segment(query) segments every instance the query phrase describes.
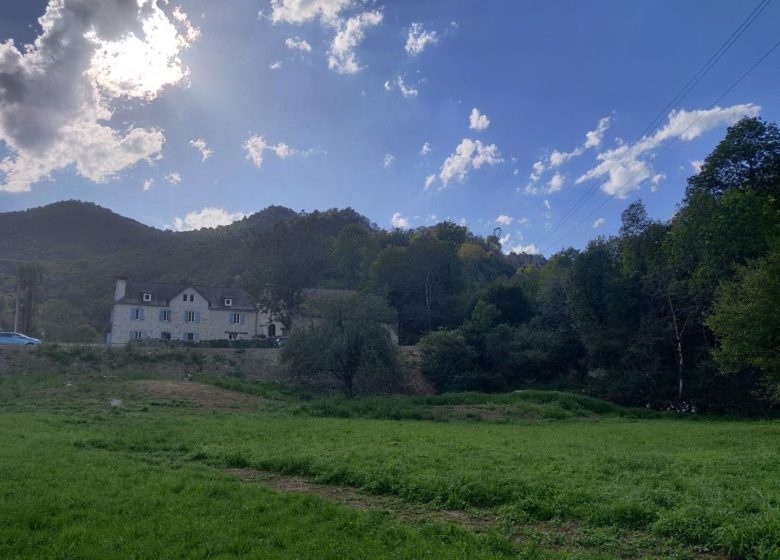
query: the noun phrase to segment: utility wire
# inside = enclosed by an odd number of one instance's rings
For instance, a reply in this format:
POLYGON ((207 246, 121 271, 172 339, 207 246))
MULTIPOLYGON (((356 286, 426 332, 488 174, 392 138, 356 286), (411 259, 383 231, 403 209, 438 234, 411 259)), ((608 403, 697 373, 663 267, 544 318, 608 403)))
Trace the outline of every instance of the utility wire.
MULTIPOLYGON (((683 101, 687 96, 744 33, 773 0, 761 0, 755 8, 694 75, 666 105, 635 139, 632 144, 636 143, 650 131, 660 125, 658 121, 664 117, 669 109, 683 101)), ((551 229, 545 232, 536 244, 537 248, 541 247, 549 237, 553 235, 563 224, 571 218, 598 189, 598 183, 584 192, 580 197, 564 214, 551 229)), ((628 156, 628 152, 617 161, 622 161, 628 156)))
MULTIPOLYGON (((780 45, 780 41, 778 41, 760 58, 745 72, 733 83, 711 104, 710 109, 714 108, 721 100, 738 86, 742 81, 777 49, 780 45)), ((547 247, 552 248, 582 225, 602 207, 619 193, 621 189, 619 188, 605 199, 579 222, 562 236, 557 239, 547 247)), ((700 120, 703 115, 700 115, 685 128, 680 135, 676 136, 659 151, 650 158, 654 160, 664 152, 672 145, 700 120)), ((622 184, 621 188, 627 184, 639 174, 635 173, 622 184)))

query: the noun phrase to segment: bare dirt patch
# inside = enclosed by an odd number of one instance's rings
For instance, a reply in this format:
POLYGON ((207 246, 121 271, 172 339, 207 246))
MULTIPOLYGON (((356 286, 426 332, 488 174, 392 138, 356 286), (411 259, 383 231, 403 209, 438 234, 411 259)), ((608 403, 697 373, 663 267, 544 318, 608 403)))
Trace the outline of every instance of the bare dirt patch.
POLYGON ((183 401, 196 407, 204 409, 223 410, 255 410, 265 402, 263 398, 196 382, 169 380, 141 380, 131 383, 131 387, 143 395, 157 399, 183 401))

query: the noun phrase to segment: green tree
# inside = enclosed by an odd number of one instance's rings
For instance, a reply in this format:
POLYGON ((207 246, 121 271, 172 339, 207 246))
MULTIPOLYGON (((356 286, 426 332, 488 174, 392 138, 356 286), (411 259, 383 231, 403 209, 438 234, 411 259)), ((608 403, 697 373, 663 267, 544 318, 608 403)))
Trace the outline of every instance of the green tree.
POLYGON ((281 356, 282 362, 288 364, 295 374, 305 376, 332 376, 342 384, 346 397, 354 396, 356 378, 371 377, 392 380, 398 375, 400 366, 397 346, 392 340, 389 328, 395 321, 395 313, 378 297, 366 293, 348 296, 336 296, 313 303, 309 313, 317 318, 308 326, 300 326, 295 329, 284 345, 281 356))
POLYGON ((733 373, 746 368, 758 368, 763 372, 767 384, 772 390, 776 400, 780 400, 780 311, 780 251, 775 250, 768 256, 740 268, 735 279, 722 284, 718 291, 713 312, 705 321, 720 340, 720 348, 714 351, 715 358, 725 373, 733 373))
POLYGON ((95 328, 89 325, 81 310, 73 304, 62 300, 52 299, 45 302, 36 309, 36 324, 39 330, 43 332, 45 341, 79 343, 95 343, 101 340, 95 328))
POLYGON ((780 169, 780 130, 775 123, 767 123, 759 118, 744 118, 729 128, 725 138, 705 160, 699 173, 689 179, 688 197, 701 192, 717 197, 730 190, 750 187, 759 192, 770 189, 777 192, 780 169))
POLYGON ((294 222, 284 222, 276 224, 272 229, 256 238, 254 248, 257 256, 246 276, 245 284, 249 290, 267 310, 289 330, 293 328, 293 318, 295 311, 300 304, 303 291, 307 288, 317 287, 328 265, 327 257, 328 253, 324 240, 313 226, 313 220, 301 219, 294 222))
POLYGON ((31 333, 33 328, 34 308, 35 300, 40 291, 44 278, 44 269, 39 263, 33 262, 28 262, 19 264, 17 274, 17 306, 19 313, 17 329, 24 333, 31 333))

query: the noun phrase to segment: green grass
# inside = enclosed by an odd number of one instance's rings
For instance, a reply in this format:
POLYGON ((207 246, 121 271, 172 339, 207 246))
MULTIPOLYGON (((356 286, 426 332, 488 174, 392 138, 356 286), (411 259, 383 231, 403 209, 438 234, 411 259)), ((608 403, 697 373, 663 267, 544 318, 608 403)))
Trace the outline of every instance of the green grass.
POLYGON ((47 417, 13 414, 0 417, 2 444, 0 451, 0 558, 121 559, 135 558, 196 559, 200 558, 335 559, 392 558, 505 558, 512 547, 497 537, 477 537, 452 526, 407 527, 384 514, 356 512, 314 497, 280 494, 255 486, 246 486, 204 465, 182 464, 165 459, 76 447, 63 441, 64 430, 57 429, 63 421, 47 417))
POLYGON ((578 420, 612 418, 645 418, 658 417, 657 413, 641 409, 627 409, 608 402, 580 395, 551 391, 537 391, 528 390, 502 394, 458 393, 420 397, 389 396, 373 397, 360 397, 348 400, 343 398, 317 398, 304 405, 301 410, 309 415, 344 418, 365 418, 403 420, 490 420, 498 422, 524 422, 530 420, 578 420))
POLYGON ((280 557, 506 558, 517 557, 613 558, 631 556, 635 541, 656 557, 689 557, 693 548, 760 560, 780 559, 780 421, 692 421, 627 409, 575 395, 528 391, 506 395, 461 394, 432 397, 302 401, 283 389, 227 379, 225 386, 263 396, 283 405, 253 414, 218 413, 151 406, 122 382, 81 382, 65 405, 56 397, 56 377, 37 380, 0 382, 0 411, 19 400, 27 404, 0 414, 0 558, 68 558, 67 545, 91 552, 70 557, 207 557, 211 558, 280 557), (431 508, 486 508, 503 522, 485 537, 442 525, 408 526, 387 515, 355 512, 317 499, 276 493, 232 481, 219 472, 224 467, 250 467, 305 476, 322 483, 346 485, 431 508), (512 417, 504 422, 459 421, 449 412, 438 417, 432 412, 453 407, 486 407, 512 417), (559 532, 538 533, 539 527, 576 527, 578 538, 558 543, 559 532), (126 400, 125 407, 111 409, 105 399, 116 393, 126 400), (425 418, 428 413, 445 422, 372 418, 425 418), (513 537, 533 535, 516 545, 513 537))

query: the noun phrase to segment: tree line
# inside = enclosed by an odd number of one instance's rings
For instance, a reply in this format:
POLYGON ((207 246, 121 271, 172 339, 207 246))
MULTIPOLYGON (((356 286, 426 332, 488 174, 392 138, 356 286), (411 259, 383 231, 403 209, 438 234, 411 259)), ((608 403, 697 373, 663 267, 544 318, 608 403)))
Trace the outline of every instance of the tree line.
MULTIPOLYGON (((481 238, 451 221, 410 230, 383 230, 350 208, 308 213, 273 207, 232 225, 212 230, 162 235, 125 221, 111 251, 91 251, 74 237, 60 257, 56 241, 47 242, 42 279, 36 282, 37 311, 29 314, 32 330, 42 325, 60 339, 98 339, 107 326, 114 277, 122 275, 141 280, 183 282, 244 287, 290 328, 307 287, 343 288, 370 295, 376 312, 379 300, 392 311, 401 345, 418 344, 423 356, 423 372, 437 389, 500 391, 526 387, 547 387, 583 391, 625 404, 709 410, 762 410, 780 397, 779 253, 780 223, 780 134, 776 125, 754 117, 734 124, 688 184, 675 216, 665 223, 649 219, 641 200, 627 206, 618 235, 593 239, 583 250, 563 249, 546 260, 536 255, 503 255, 497 234, 481 238), (138 239, 155 235, 155 243, 136 244, 135 228, 143 228, 138 239), (57 332, 58 325, 70 325, 68 332, 57 332)), ((0 269, 0 321, 9 320, 18 279, 0 269)), ((365 321, 366 315, 341 313, 341 333, 350 333, 350 321, 365 321)))
POLYGON ((254 289, 294 307, 303 288, 323 278, 379 296, 396 312, 401 343, 420 345, 423 373, 439 391, 503 391, 534 386, 582 391, 623 404, 702 411, 760 411, 780 400, 780 134, 776 125, 752 117, 734 125, 689 182, 675 216, 666 223, 650 219, 641 200, 631 203, 623 213, 619 235, 592 239, 583 250, 563 249, 543 263, 517 267, 501 254, 497 237, 478 238, 451 222, 409 231, 386 232, 350 223, 330 241, 292 223, 279 224, 263 241, 266 255, 281 254, 255 277, 254 289))

